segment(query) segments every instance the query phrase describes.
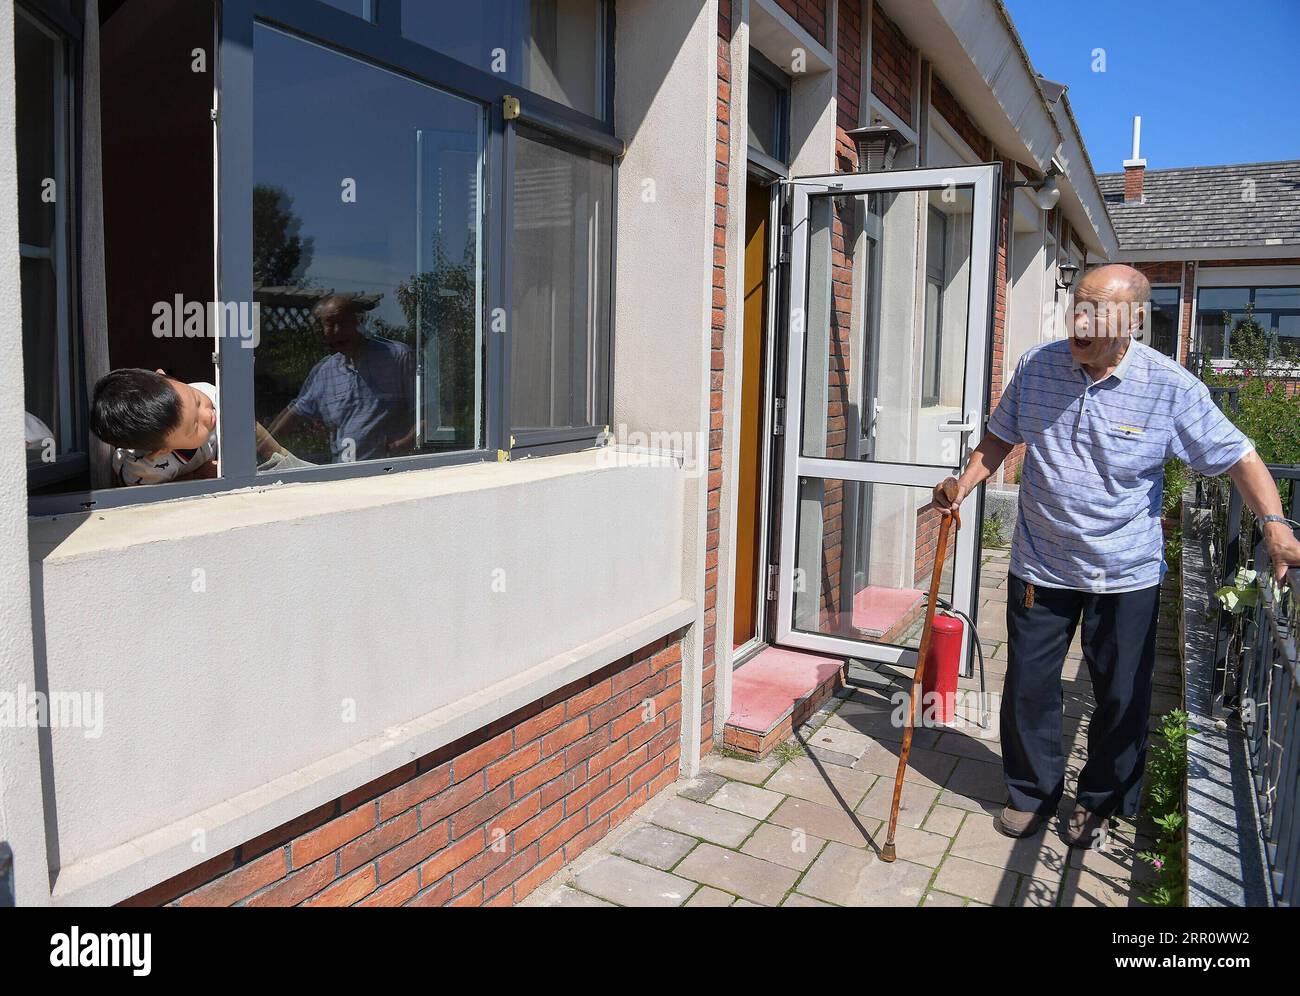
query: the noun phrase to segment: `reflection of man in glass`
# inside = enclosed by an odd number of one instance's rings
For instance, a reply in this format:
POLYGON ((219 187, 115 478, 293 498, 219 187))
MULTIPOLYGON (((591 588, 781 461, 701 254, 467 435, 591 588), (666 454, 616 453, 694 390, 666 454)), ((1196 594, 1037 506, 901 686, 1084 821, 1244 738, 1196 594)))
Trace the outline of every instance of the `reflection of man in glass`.
POLYGON ((272 437, 279 437, 301 420, 321 423, 328 429, 333 462, 374 459, 410 452, 414 438, 413 400, 415 363, 411 349, 403 343, 362 333, 360 308, 350 295, 334 293, 319 300, 312 311, 320 323, 325 343, 332 352, 313 366, 298 395, 267 429, 272 437))

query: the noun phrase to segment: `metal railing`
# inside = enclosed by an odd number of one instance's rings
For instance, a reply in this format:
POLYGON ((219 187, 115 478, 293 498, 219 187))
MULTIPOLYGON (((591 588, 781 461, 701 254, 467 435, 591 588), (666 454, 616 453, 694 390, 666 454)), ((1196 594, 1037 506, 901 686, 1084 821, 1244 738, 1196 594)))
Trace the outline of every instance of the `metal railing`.
MULTIPOLYGON (((1228 477, 1198 482, 1198 496, 1206 495, 1214 526, 1210 542, 1210 565, 1215 582, 1234 591, 1238 604, 1231 610, 1218 601, 1212 695, 1215 716, 1237 718, 1245 734, 1248 761, 1273 898, 1278 906, 1294 906, 1300 890, 1300 726, 1300 659, 1296 650, 1300 634, 1300 569, 1289 570, 1284 584, 1276 586, 1268 553, 1253 517, 1228 477), (1256 571, 1252 582, 1238 585, 1239 572, 1244 569, 1256 571)), ((1300 521, 1300 465, 1268 467, 1283 491, 1289 487, 1288 518, 1300 521)))
POLYGON ((1262 542, 1257 548, 1254 564, 1259 573, 1257 607, 1245 627, 1239 679, 1241 699, 1238 713, 1247 736, 1247 749, 1272 893, 1277 906, 1294 906, 1300 894, 1300 823, 1297 819, 1300 778, 1300 662, 1297 650, 1300 628, 1300 569, 1289 570, 1289 588, 1274 587, 1267 550, 1262 542))

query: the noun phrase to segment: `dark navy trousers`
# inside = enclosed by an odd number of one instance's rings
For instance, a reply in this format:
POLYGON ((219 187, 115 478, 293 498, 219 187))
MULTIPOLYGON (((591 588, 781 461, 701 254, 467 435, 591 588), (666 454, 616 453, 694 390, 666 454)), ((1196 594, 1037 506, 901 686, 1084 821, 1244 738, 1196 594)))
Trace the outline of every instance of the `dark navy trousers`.
POLYGON ((1033 585, 1032 598, 1027 598, 1027 582, 1009 574, 1007 591, 1008 667, 1000 713, 1004 772, 1012 809, 1051 815, 1063 795, 1066 760, 1062 737, 1063 696, 1061 678, 1065 656, 1081 619, 1083 655, 1091 678, 1096 705, 1088 726, 1088 757, 1078 781, 1077 802, 1099 815, 1133 817, 1138 811, 1147 740, 1159 603, 1159 585, 1131 592, 1097 593, 1033 585))

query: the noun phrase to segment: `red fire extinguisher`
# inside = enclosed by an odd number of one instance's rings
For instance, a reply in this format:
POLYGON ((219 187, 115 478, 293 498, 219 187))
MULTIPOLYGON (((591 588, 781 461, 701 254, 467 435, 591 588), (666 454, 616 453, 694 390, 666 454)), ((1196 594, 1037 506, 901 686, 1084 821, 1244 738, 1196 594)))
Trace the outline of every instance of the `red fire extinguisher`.
POLYGON ((955 719, 955 706, 964 626, 961 620, 953 615, 936 613, 932 626, 932 635, 923 676, 922 714, 927 722, 950 723, 955 719))

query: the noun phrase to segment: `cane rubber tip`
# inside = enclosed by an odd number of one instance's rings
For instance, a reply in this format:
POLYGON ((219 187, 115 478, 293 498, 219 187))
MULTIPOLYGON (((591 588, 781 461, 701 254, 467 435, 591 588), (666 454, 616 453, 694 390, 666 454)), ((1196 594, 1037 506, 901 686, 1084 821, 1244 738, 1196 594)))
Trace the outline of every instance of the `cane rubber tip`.
POLYGON ((892 863, 896 860, 896 851, 894 843, 887 843, 883 846, 880 857, 883 862, 892 863))

